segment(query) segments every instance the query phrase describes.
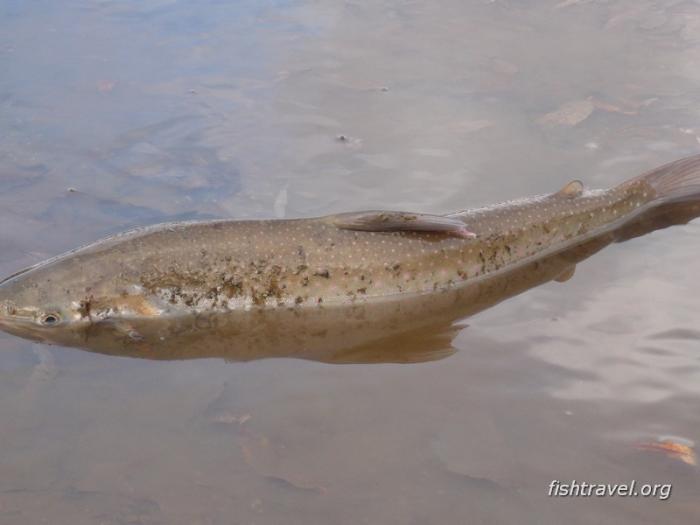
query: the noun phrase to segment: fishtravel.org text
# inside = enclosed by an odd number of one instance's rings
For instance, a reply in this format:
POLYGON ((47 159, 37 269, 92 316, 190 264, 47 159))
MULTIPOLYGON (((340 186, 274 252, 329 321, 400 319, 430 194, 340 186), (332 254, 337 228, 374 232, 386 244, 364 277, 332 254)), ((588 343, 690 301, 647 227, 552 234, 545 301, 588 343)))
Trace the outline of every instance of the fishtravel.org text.
POLYGON ((625 483, 593 483, 574 480, 568 481, 552 480, 549 485, 548 495, 552 497, 652 497, 664 501, 670 498, 672 490, 672 484, 668 483, 639 483, 635 480, 625 483))

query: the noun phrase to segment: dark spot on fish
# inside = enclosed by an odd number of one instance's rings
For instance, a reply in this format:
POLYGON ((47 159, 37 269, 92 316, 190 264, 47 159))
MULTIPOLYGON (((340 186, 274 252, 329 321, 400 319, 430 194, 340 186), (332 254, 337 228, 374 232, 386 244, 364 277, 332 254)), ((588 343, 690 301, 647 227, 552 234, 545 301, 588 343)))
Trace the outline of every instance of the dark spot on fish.
POLYGON ((79 305, 77 309, 78 312, 81 316, 81 318, 89 318, 91 314, 91 298, 88 298, 80 301, 79 305))
POLYGON ((325 269, 324 270, 318 271, 315 272, 314 275, 320 277, 326 278, 326 279, 330 278, 330 274, 329 270, 325 269))
POLYGON ((251 296, 252 301, 256 306, 260 306, 264 304, 265 300, 265 299, 264 295, 258 292, 256 288, 251 288, 250 294, 251 296))
POLYGON ((223 283, 221 290, 229 299, 238 296, 242 295, 243 291, 243 285, 241 281, 230 279, 226 279, 223 283))

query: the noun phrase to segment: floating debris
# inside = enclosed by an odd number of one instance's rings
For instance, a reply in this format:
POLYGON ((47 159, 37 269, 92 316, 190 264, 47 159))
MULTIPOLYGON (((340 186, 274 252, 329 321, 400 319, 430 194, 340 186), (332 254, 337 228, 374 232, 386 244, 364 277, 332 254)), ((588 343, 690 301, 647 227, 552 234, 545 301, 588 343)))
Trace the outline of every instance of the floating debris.
POLYGON ((100 93, 107 93, 112 91, 116 85, 117 83, 116 81, 102 80, 100 80, 97 84, 97 88, 100 93))
POLYGON ((693 466, 697 466, 697 460, 693 442, 684 438, 666 436, 662 436, 655 441, 637 443, 636 448, 641 450, 656 451, 664 453, 671 458, 678 459, 687 464, 693 466))
POLYGON ((636 115, 638 112, 639 105, 633 106, 624 107, 623 105, 617 105, 600 100, 595 98, 590 98, 591 101, 595 108, 606 112, 613 113, 617 113, 625 115, 636 115))
POLYGON ((362 144, 362 140, 358 138, 353 137, 343 134, 335 136, 335 140, 340 143, 344 144, 351 147, 358 147, 362 144))
POLYGON ((573 127, 587 119, 592 114, 595 109, 595 105, 590 99, 583 99, 581 100, 571 101, 563 104, 557 109, 540 117, 537 121, 538 124, 549 126, 564 126, 573 127))
POLYGON ((659 100, 658 97, 652 97, 639 101, 623 99, 618 99, 614 103, 602 100, 596 97, 589 97, 588 99, 594 104, 595 108, 607 112, 633 116, 638 114, 640 109, 646 107, 659 100))

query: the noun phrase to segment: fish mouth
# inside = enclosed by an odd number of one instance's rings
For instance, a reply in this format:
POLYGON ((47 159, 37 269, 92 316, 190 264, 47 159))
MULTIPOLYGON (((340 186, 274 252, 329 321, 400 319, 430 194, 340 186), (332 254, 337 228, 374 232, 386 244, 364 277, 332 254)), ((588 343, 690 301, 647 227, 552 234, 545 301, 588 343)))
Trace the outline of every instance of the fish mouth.
POLYGON ((36 326, 35 319, 35 313, 33 310, 21 309, 17 308, 11 301, 2 301, 0 304, 0 328, 6 331, 10 331, 14 328, 20 328, 27 329, 36 326))

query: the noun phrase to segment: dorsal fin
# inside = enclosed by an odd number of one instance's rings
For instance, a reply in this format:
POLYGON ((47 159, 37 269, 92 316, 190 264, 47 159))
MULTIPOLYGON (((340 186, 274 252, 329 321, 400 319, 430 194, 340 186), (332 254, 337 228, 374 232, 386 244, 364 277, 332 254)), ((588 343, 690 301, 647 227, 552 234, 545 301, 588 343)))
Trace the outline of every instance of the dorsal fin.
POLYGON ((577 197, 581 195, 584 189, 583 183, 579 180, 574 180, 566 185, 560 190, 555 195, 569 198, 573 198, 577 197))
POLYGON ((472 238, 476 235, 469 231, 466 224, 457 218, 427 214, 396 211, 376 211, 369 211, 345 213, 326 217, 325 219, 341 229, 360 231, 385 232, 410 231, 419 232, 442 232, 467 238, 472 238))

